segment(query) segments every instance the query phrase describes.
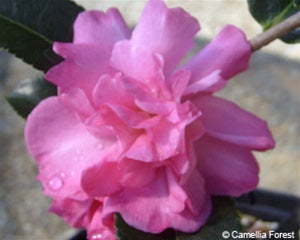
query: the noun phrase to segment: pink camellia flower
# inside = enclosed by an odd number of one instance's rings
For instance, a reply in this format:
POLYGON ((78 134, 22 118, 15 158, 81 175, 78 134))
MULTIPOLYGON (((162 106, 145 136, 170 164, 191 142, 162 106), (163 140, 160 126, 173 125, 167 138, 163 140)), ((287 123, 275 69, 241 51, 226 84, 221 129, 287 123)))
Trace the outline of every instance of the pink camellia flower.
POLYGON ((195 35, 200 28, 197 20, 180 8, 168 9, 162 0, 149 0, 135 29, 131 33, 117 9, 110 9, 105 13, 98 11, 81 12, 74 23, 74 43, 54 43, 54 50, 66 60, 48 71, 46 78, 58 86, 58 96, 49 98, 41 102, 28 117, 25 134, 28 148, 40 168, 38 180, 42 182, 45 194, 54 199, 50 211, 59 215, 73 227, 87 228, 89 238, 115 240, 114 213, 120 213, 128 224, 145 232, 158 233, 170 227, 185 232, 197 231, 205 222, 211 211, 211 195, 225 195, 238 196, 256 188, 258 180, 258 166, 250 150, 266 150, 273 147, 274 143, 266 123, 233 103, 212 95, 222 89, 230 78, 248 68, 251 48, 243 33, 234 26, 226 26, 213 41, 184 65, 178 65, 192 47, 195 35))

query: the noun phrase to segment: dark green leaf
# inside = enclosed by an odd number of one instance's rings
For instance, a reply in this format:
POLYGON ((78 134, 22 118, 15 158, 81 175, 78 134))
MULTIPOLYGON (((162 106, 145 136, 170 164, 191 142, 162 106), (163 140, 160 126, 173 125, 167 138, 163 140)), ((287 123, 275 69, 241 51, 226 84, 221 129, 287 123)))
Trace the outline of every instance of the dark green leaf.
POLYGON ((248 0, 248 3, 250 11, 252 15, 264 28, 265 29, 267 29, 275 24, 278 24, 274 22, 278 19, 275 18, 281 17, 280 16, 284 10, 290 8, 291 4, 291 0, 271 0, 273 1, 267 0, 248 0))
POLYGON ((51 41, 69 42, 72 41, 73 35, 73 23, 79 13, 85 9, 77 5, 73 2, 68 0, 0 0, 0 15, 10 19, 21 24, 42 35, 51 41))
POLYGON ((49 82, 41 78, 36 79, 28 79, 23 81, 19 83, 16 87, 6 98, 10 104, 16 111, 20 115, 25 118, 26 118, 36 105, 42 100, 50 96, 56 95, 56 87, 49 82))
POLYGON ((115 214, 115 226, 117 230, 117 236, 119 240, 169 240, 174 240, 175 238, 175 233, 174 231, 170 229, 160 234, 154 234, 146 233, 142 231, 135 229, 129 226, 122 218, 119 214, 115 214))
MULTIPOLYGON (((281 39, 282 40, 287 43, 300 43, 300 29, 299 27, 294 30, 290 32, 289 33, 284 35, 281 39)), ((293 10, 288 13, 286 17, 286 18, 300 11, 298 10, 293 9, 293 10)))
POLYGON ((294 7, 298 7, 299 9, 300 5, 300 0, 293 0, 293 3, 294 7))
POLYGON ((37 69, 46 71, 54 65, 59 62, 61 58, 52 51, 52 44, 49 40, 25 27, 2 16, 0 16, 0 46, 12 53, 26 62, 32 65, 37 69))
POLYGON ((73 23, 78 13, 84 9, 72 2, 67 0, 0 0, 0 46, 32 65, 36 68, 40 70, 46 71, 54 65, 60 62, 62 59, 52 51, 52 41, 71 41, 73 33, 72 31, 73 23))
MULTIPOLYGON (((241 233, 241 227, 235 206, 233 200, 229 198, 225 197, 219 197, 213 199, 213 210, 212 214, 207 223, 203 228, 201 228, 199 232, 193 234, 177 233, 176 240, 212 240, 223 239, 221 234, 225 231, 231 232, 235 230, 241 233)), ((232 239, 231 237, 227 239, 232 239)))
MULTIPOLYGON (((248 0, 249 10, 253 17, 260 23, 264 30, 266 30, 275 25, 276 25, 292 15, 300 11, 300 0, 248 0)), ((289 43, 296 43, 300 42, 300 30, 299 28, 285 35, 281 38, 284 42, 289 43)))

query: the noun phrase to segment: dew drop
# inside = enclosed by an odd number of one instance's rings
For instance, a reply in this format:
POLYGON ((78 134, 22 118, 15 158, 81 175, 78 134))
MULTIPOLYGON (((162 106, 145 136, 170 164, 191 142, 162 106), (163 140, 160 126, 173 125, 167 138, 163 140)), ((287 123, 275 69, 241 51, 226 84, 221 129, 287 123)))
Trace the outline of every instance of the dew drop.
POLYGON ((80 149, 76 149, 75 151, 77 156, 74 158, 76 162, 80 160, 81 160, 81 161, 85 159, 85 157, 81 150, 80 149))
POLYGON ((102 237, 102 235, 100 234, 96 234, 92 236, 92 239, 101 239, 102 237))
POLYGON ((101 142, 98 146, 99 151, 100 150, 103 149, 103 144, 101 142))
POLYGON ((56 176, 52 178, 49 182, 49 187, 52 189, 50 190, 56 191, 62 188, 63 184, 63 182, 60 177, 56 176))
POLYGON ((61 173, 60 176, 63 178, 66 176, 65 173, 61 173))

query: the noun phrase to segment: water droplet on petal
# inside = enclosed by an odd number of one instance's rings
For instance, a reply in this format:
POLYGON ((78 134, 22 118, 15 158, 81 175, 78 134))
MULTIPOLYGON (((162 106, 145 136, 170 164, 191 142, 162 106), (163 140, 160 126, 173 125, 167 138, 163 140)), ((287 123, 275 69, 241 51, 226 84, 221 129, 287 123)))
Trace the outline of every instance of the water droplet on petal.
POLYGON ((50 183, 48 183, 51 190, 56 191, 62 188, 63 184, 63 182, 60 177, 56 176, 52 178, 49 182, 50 183))
POLYGON ((66 176, 65 173, 61 173, 60 176, 63 178, 66 176))
POLYGON ((75 173, 72 169, 71 174, 72 177, 73 175, 74 177, 75 173))
POLYGON ((92 239, 101 239, 102 237, 102 235, 100 234, 94 234, 92 237, 92 239))
POLYGON ((75 151, 77 156, 73 159, 77 162, 79 160, 84 160, 85 158, 85 157, 81 150, 80 149, 76 149, 75 151))
POLYGON ((103 144, 101 142, 98 146, 99 151, 100 150, 103 149, 103 144))

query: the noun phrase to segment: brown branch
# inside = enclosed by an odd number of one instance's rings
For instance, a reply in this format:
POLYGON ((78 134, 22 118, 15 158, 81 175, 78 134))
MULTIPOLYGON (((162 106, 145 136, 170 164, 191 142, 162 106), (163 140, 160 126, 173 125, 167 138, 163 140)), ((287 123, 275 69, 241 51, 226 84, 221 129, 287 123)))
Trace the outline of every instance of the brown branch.
POLYGON ((267 45, 274 40, 295 29, 300 26, 300 12, 297 13, 287 19, 264 32, 259 34, 252 39, 249 40, 250 43, 252 47, 252 52, 254 52, 258 50, 264 46, 267 45))

